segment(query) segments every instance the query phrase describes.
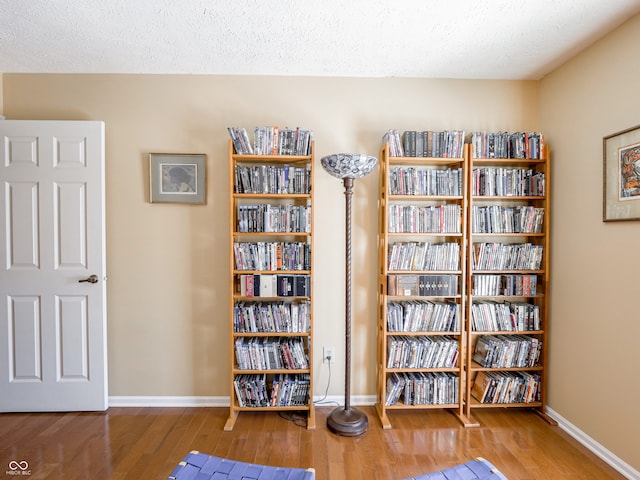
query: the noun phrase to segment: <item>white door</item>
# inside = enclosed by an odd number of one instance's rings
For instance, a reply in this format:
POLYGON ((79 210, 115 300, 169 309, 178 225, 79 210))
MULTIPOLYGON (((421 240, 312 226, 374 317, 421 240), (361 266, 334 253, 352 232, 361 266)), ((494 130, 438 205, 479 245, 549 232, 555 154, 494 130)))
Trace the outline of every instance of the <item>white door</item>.
POLYGON ((104 191, 104 123, 95 121, 34 121, 0 120, 0 323, 0 412, 32 411, 94 411, 107 409, 105 224, 104 191))

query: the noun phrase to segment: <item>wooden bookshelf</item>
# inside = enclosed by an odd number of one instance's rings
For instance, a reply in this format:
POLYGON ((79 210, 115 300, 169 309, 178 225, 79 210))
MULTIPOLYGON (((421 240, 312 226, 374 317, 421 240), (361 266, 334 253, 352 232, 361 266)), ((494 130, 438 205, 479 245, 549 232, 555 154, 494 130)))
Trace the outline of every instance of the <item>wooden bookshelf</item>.
POLYGON ((232 430, 239 414, 244 411, 306 411, 308 429, 315 429, 315 414, 313 400, 313 192, 314 145, 311 141, 308 151, 302 155, 268 155, 236 154, 231 139, 228 146, 230 203, 230 260, 229 271, 231 298, 229 315, 230 337, 230 411, 224 429, 232 430), (294 191, 281 191, 273 185, 293 181, 294 174, 297 184, 294 191), (246 188, 241 178, 243 174, 257 185, 268 184, 269 188, 246 188))
POLYGON ((392 156, 390 142, 385 142, 380 150, 378 295, 377 412, 384 429, 392 428, 389 412, 403 410, 450 409, 465 425, 469 424, 464 408, 465 385, 464 380, 465 336, 464 329, 466 262, 465 240, 467 223, 466 213, 468 149, 464 146, 455 158, 392 156), (421 180, 415 182, 411 179, 430 177, 442 174, 457 178, 457 190, 444 192, 439 187, 436 192, 420 186, 421 180), (427 359, 417 362, 410 356, 399 354, 403 347, 424 351, 445 352, 437 361, 427 359), (425 227, 406 220, 435 211, 445 222, 439 227, 425 227), (394 386, 409 383, 417 387, 409 397, 398 394, 394 386), (422 254, 426 250, 446 256, 440 261, 427 262, 422 254), (428 290, 433 283, 446 285, 450 288, 428 290), (424 395, 416 393, 424 386, 431 392, 424 395), (413 279, 418 276, 418 290, 412 288, 413 279), (396 283, 408 281, 408 286, 398 287, 396 283))
POLYGON ((464 415, 474 425, 473 410, 480 408, 532 408, 550 423, 556 423, 545 414, 547 373, 550 247, 550 153, 549 146, 541 142, 537 147, 515 158, 487 158, 475 135, 469 148, 467 272, 466 284, 467 300, 465 378, 464 415))

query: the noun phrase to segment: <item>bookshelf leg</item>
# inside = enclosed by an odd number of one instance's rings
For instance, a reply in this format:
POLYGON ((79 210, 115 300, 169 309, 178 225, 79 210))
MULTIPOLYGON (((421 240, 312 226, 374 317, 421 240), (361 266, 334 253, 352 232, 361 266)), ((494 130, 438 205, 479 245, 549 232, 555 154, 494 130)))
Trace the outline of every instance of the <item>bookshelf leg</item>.
POLYGON ((228 418, 224 426, 224 431, 232 431, 235 425, 238 416, 238 412, 237 411, 231 410, 228 418))
POLYGON ((542 408, 539 408, 534 410, 539 416, 549 424, 553 426, 557 426, 558 425, 557 421, 556 421, 547 414, 546 413, 542 408))
POLYGON ((384 408, 378 403, 376 403, 375 406, 377 412, 383 429, 390 429, 393 427, 392 426, 384 408))
POLYGON ((476 419, 469 415, 469 416, 463 413, 457 413, 456 415, 462 424, 465 428, 474 427, 479 427, 480 425, 478 421, 476 419))
POLYGON ((311 404, 309 412, 308 411, 307 428, 309 430, 314 430, 316 429, 315 408, 313 404, 311 404))

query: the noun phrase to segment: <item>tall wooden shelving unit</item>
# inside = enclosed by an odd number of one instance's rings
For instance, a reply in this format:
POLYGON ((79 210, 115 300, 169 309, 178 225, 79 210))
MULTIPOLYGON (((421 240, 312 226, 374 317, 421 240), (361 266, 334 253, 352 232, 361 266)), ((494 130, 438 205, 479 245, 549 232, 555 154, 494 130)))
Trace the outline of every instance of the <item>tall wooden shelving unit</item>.
POLYGON ((471 424, 464 409, 465 387, 464 375, 465 353, 465 338, 464 325, 465 307, 466 251, 465 244, 467 221, 468 148, 464 148, 459 158, 393 157, 390 153, 390 146, 388 142, 382 146, 380 153, 378 293, 378 346, 377 363, 378 387, 376 409, 383 427, 387 429, 392 428, 388 413, 397 410, 450 409, 465 426, 471 424), (405 189, 397 190, 389 179, 402 171, 409 175, 414 172, 436 171, 440 172, 458 170, 459 174, 459 192, 452 194, 427 194, 420 189, 409 191, 405 189), (443 244, 453 245, 458 251, 447 259, 455 264, 453 268, 444 266, 424 269, 424 264, 407 266, 395 262, 394 249, 396 253, 407 252, 419 244, 444 248, 443 244), (395 361, 397 349, 392 351, 392 343, 416 346, 431 344, 430 348, 442 341, 449 342, 449 348, 457 350, 452 362, 418 364, 405 358, 395 361), (390 226, 401 220, 397 216, 411 217, 404 207, 417 209, 444 208, 452 209, 444 216, 449 218, 437 232, 414 225, 390 226), (399 378, 410 379, 420 382, 426 379, 437 392, 435 396, 431 393, 420 398, 417 394, 408 401, 406 397, 392 399, 392 386, 399 378), (449 282, 453 276, 458 284, 454 291, 438 290, 430 293, 422 286, 439 276, 449 282), (423 330, 423 325, 434 325, 424 321, 431 314, 425 314, 433 306, 441 314, 449 309, 447 319, 439 327, 423 330), (396 284, 415 277, 423 276, 417 291, 396 286, 390 288, 390 278, 396 278, 396 284), (409 326, 409 306, 417 306, 421 309, 422 327, 409 326), (452 311, 457 309, 458 321, 443 327, 451 319, 452 311), (389 320, 393 317, 401 322, 400 326, 389 320))
MULTIPOLYGON (((313 212, 314 191, 313 187, 314 145, 311 141, 309 155, 247 155, 235 153, 233 143, 230 139, 228 148, 230 201, 230 234, 231 244, 229 274, 231 286, 231 305, 229 313, 230 337, 230 414, 223 429, 228 431, 233 429, 239 413, 243 411, 302 411, 307 413, 307 429, 315 429, 315 414, 313 400, 313 212), (281 171, 289 167, 306 170, 308 189, 300 193, 238 193, 236 167, 254 167, 281 171), (238 267, 236 247, 251 247, 259 243, 276 244, 306 244, 306 267, 285 268, 276 260, 277 267, 265 269, 248 269, 238 267), (246 228, 240 226, 242 217, 262 205, 279 208, 287 205, 307 210, 307 228, 303 225, 284 231, 264 231, 264 227, 246 228), (243 366, 236 353, 236 343, 257 348, 253 354, 260 357, 260 352, 268 357, 268 351, 260 348, 266 344, 272 343, 268 348, 276 357, 280 351, 272 346, 274 341, 284 345, 302 345, 302 359, 299 350, 297 359, 306 364, 301 369, 298 362, 279 368, 272 368, 274 356, 268 365, 257 369, 255 363, 248 367, 243 356, 243 366), (291 308, 297 308, 298 318, 304 310, 307 319, 306 326, 297 328, 277 326, 275 318, 281 311, 292 312, 291 308), (246 325, 253 312, 264 322, 271 322, 272 327, 240 327, 239 311, 248 313, 242 317, 246 325), (287 277, 293 279, 290 287, 298 281, 305 285, 296 292, 278 291, 279 285, 287 285, 287 277), (287 377, 291 382, 288 387, 291 394, 288 400, 284 393, 285 385, 281 380, 277 394, 273 392, 274 379, 287 377), (245 391, 249 395, 275 398, 269 404, 246 402, 245 391), (247 286, 253 276, 254 282, 263 281, 259 296, 247 286), (247 384, 242 383, 246 379, 252 380, 247 384), (264 288, 268 282, 269 288, 264 288)), ((292 358, 296 358, 296 353, 292 351, 292 358)))
POLYGON ((464 415, 473 423, 473 410, 484 408, 522 407, 532 408, 550 423, 555 423, 545 412, 547 371, 550 245, 550 190, 549 147, 541 144, 538 153, 532 156, 528 151, 517 158, 486 158, 487 154, 472 141, 469 157, 469 212, 466 292, 467 318, 466 390, 464 394, 464 415), (501 347, 490 348, 497 353, 493 360, 484 361, 484 355, 476 354, 478 342, 501 347), (524 261, 514 261, 518 253, 524 261), (534 251, 541 255, 536 261, 534 251))

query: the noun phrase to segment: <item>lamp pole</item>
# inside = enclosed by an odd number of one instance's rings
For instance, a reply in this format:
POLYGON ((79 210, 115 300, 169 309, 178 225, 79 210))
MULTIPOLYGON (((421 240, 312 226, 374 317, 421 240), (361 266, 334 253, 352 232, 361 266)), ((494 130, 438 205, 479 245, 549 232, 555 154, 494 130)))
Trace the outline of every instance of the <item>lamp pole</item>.
POLYGON ((364 434, 368 429, 368 419, 365 413, 357 409, 351 407, 350 403, 351 396, 350 392, 351 386, 351 281, 352 277, 351 264, 351 207, 353 192, 354 179, 348 177, 343 179, 345 189, 346 217, 345 223, 346 237, 345 249, 346 253, 345 264, 345 275, 346 279, 345 294, 346 298, 345 305, 345 395, 344 408, 338 407, 331 412, 327 420, 327 425, 330 431, 339 435, 348 436, 358 436, 364 434))

